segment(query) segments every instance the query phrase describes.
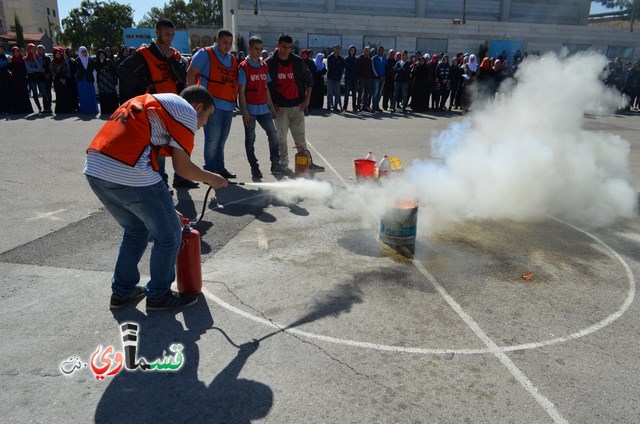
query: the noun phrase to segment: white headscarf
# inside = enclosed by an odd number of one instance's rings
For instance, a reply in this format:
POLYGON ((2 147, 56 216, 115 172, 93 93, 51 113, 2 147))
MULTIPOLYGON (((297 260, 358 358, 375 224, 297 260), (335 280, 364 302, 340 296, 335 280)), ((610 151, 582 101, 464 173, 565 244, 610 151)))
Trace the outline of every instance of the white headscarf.
POLYGON ((477 72, 478 66, 477 60, 475 54, 471 54, 469 57, 468 65, 469 69, 473 72, 477 72))
POLYGON ((77 54, 83 67, 86 69, 88 68, 89 57, 88 50, 85 46, 80 46, 78 50, 77 54), (86 56, 83 56, 82 53, 84 51, 88 52, 86 56))

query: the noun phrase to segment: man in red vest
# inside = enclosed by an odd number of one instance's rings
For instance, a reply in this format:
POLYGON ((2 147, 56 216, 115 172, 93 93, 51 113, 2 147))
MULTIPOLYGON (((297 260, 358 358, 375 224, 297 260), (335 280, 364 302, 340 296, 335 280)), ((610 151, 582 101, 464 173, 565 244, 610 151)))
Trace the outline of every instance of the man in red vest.
MULTIPOLYGON (((170 93, 179 94, 186 86, 186 79, 187 67, 179 52, 171 46, 175 33, 175 26, 170 20, 160 19, 156 24, 155 29, 156 39, 147 47, 143 46, 137 49, 136 54, 131 55, 118 66, 117 72, 120 79, 134 86, 136 94, 151 93, 170 93)), ((174 173, 173 188, 197 188, 198 184, 174 173)), ((160 158, 161 173, 166 182, 168 178, 164 170, 164 159, 160 158)))
POLYGON ((254 147, 256 122, 265 130, 268 139, 271 167, 271 173, 277 177, 288 174, 281 166, 280 161, 278 135, 272 119, 277 116, 267 85, 270 80, 267 63, 261 57, 263 42, 259 36, 254 35, 249 40, 248 50, 249 54, 246 60, 242 61, 239 66, 239 74, 238 78, 240 107, 242 112, 245 132, 245 149, 247 158, 251 167, 253 181, 259 181, 263 176, 260 170, 254 147))
POLYGON ((196 296, 172 292, 170 287, 175 278, 175 265, 181 241, 181 223, 166 185, 159 174, 158 156, 171 156, 174 169, 188 178, 204 182, 215 188, 227 187, 227 181, 219 175, 201 169, 190 161, 197 129, 203 126, 214 110, 213 101, 207 90, 195 85, 184 90, 180 96, 171 93, 147 94, 135 97, 121 105, 95 136, 87 151, 84 172, 91 188, 124 231, 112 281, 111 309, 118 309, 147 295, 146 310, 168 310, 189 306, 197 302, 196 296), (138 286, 140 278, 138 264, 147 246, 150 236, 154 240, 150 261, 150 279, 145 287, 138 286))
MULTIPOLYGON (((304 61, 298 56, 292 53, 293 38, 288 33, 284 33, 279 36, 276 52, 267 60, 271 81, 268 85, 272 99, 276 109, 277 115, 275 119, 279 142, 280 161, 283 168, 288 168, 289 163, 287 136, 290 130, 296 146, 299 152, 307 151, 306 143, 304 113, 309 104, 313 83, 312 77, 304 61)), ((324 167, 312 163, 310 167, 311 171, 318 172, 324 171, 324 167)))
POLYGON ((204 152, 204 169, 217 173, 228 179, 236 178, 236 175, 226 169, 224 159, 224 147, 230 131, 233 114, 236 104, 238 64, 236 57, 230 54, 233 43, 233 34, 224 28, 218 31, 215 45, 201 49, 193 56, 187 71, 187 84, 190 86, 198 83, 207 89, 214 99, 215 111, 204 128, 205 141, 204 152))

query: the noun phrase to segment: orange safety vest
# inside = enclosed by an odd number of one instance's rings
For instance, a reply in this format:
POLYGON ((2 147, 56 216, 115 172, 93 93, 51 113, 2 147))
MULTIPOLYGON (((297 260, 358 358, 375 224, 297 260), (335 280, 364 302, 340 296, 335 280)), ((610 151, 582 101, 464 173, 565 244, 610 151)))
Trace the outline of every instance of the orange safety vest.
POLYGON ((238 67, 237 59, 232 54, 232 67, 227 67, 220 62, 211 47, 204 47, 209 56, 209 74, 207 78, 207 89, 213 97, 235 103, 238 89, 237 85, 238 67))
POLYGON ((190 156, 194 146, 194 133, 174 118, 164 109, 159 101, 152 94, 144 94, 133 98, 122 104, 111 116, 96 135, 87 150, 94 150, 125 164, 134 167, 148 146, 151 146, 151 165, 155 172, 159 170, 157 161, 158 155, 165 156, 172 156, 172 146, 158 146, 151 144, 151 129, 148 117, 148 111, 154 110, 171 136, 190 156))
MULTIPOLYGON (((170 71, 170 67, 168 63, 158 58, 146 47, 141 47, 136 51, 141 54, 147 63, 149 69, 152 82, 156 93, 171 93, 178 94, 177 89, 176 82, 173 78, 170 71)), ((174 49, 173 58, 179 61, 182 60, 178 51, 174 49)))

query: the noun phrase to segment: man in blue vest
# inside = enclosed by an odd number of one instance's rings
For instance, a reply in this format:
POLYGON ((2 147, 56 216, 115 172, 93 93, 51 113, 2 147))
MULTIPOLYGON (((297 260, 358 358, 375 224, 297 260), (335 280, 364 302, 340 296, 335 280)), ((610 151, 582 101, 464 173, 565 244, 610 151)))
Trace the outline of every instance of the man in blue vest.
POLYGON ((213 46, 200 49, 193 57, 187 71, 187 84, 191 86, 196 84, 199 76, 199 84, 205 87, 214 98, 215 111, 208 121, 204 128, 205 139, 204 158, 205 163, 203 168, 220 175, 227 179, 236 178, 236 175, 226 169, 224 159, 224 147, 229 134, 234 110, 236 104, 238 63, 236 58, 230 54, 233 43, 233 34, 228 30, 222 29, 217 32, 216 42, 213 46))

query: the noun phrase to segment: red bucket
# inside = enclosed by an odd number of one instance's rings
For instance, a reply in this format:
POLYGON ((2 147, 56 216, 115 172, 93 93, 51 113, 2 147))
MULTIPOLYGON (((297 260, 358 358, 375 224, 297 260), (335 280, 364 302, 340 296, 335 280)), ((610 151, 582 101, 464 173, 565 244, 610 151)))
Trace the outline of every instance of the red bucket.
POLYGON ((354 159, 356 180, 373 179, 375 176, 375 172, 376 162, 372 160, 366 159, 354 159))

